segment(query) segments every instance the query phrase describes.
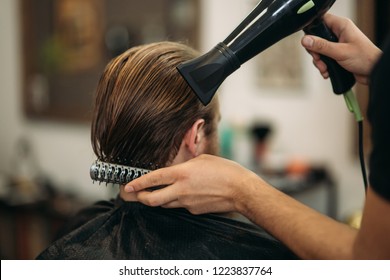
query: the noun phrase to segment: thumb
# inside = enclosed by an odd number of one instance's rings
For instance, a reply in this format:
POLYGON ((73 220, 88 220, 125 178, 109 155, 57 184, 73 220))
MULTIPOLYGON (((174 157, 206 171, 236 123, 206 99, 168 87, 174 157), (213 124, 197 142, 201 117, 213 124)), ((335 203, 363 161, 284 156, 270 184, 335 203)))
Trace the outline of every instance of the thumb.
POLYGON ((337 48, 338 43, 332 42, 322 38, 315 36, 307 35, 303 37, 301 42, 303 46, 304 47, 309 51, 310 51, 323 55, 327 56, 331 58, 336 59, 337 55, 338 55, 339 51, 337 48))

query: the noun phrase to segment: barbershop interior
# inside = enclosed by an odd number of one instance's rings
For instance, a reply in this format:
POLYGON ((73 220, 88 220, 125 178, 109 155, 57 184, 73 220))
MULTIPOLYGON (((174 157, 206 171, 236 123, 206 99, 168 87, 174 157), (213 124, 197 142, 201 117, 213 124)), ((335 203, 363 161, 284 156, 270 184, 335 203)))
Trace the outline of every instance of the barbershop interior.
MULTIPOLYGON (((223 41, 258 4, 259 0, 82 0, 0 0, 0 240, 0 259, 32 260, 55 240, 56 232, 79 210, 97 201, 113 199, 118 193, 118 185, 95 182, 91 179, 90 169, 96 158, 91 145, 91 124, 92 98, 103 69, 109 61, 129 48, 138 45, 165 40, 185 42, 204 54, 223 41)), ((221 118, 218 129, 221 157, 228 158, 257 173, 275 187, 312 208, 352 227, 359 227, 365 194, 359 151, 358 127, 342 96, 334 94, 331 82, 324 79, 313 65, 312 58, 300 44, 304 33, 300 30, 277 42, 248 61, 226 79, 218 89, 221 118)), ((329 10, 334 14, 351 18, 379 47, 389 26, 390 3, 378 0, 337 0, 329 10)), ((368 100, 368 87, 358 85, 353 87, 364 116, 368 100)), ((362 138, 363 156, 367 162, 370 151, 370 126, 365 118, 362 138)), ((244 217, 236 218, 249 223, 244 217)))

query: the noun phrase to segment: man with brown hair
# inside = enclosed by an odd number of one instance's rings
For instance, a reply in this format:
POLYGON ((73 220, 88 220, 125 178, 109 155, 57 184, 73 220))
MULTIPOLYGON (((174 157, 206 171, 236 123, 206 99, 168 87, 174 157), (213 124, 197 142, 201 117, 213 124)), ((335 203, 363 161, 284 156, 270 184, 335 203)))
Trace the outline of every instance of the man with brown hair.
MULTIPOLYGON (((197 56, 194 50, 185 45, 171 42, 161 42, 132 48, 111 61, 106 68, 100 80, 96 94, 91 136, 93 149, 99 160, 114 164, 131 165, 140 168, 163 167, 183 162, 203 154, 217 154, 218 148, 217 126, 220 118, 217 98, 206 107, 201 104, 176 69, 179 64, 197 56)), ((258 227, 216 215, 195 216, 183 209, 174 210, 148 207, 137 202, 137 197, 126 194, 125 202, 123 186, 120 186, 120 192, 116 200, 99 202, 91 207, 80 212, 67 228, 67 233, 37 257, 41 259, 285 259, 294 258, 290 251, 258 227)))

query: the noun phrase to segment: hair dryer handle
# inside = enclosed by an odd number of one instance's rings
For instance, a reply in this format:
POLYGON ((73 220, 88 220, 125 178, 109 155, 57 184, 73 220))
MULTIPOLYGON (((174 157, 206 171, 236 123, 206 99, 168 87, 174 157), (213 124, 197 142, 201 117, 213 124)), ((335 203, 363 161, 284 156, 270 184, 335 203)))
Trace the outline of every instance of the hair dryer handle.
MULTIPOLYGON (((321 59, 325 62, 328 68, 329 75, 332 83, 333 90, 335 94, 344 94, 352 88, 356 82, 354 75, 342 67, 334 60, 326 56, 321 55, 321 59)), ((327 26, 322 19, 318 19, 303 29, 306 34, 318 36, 330 41, 334 42, 338 42, 338 38, 336 36, 327 26)))

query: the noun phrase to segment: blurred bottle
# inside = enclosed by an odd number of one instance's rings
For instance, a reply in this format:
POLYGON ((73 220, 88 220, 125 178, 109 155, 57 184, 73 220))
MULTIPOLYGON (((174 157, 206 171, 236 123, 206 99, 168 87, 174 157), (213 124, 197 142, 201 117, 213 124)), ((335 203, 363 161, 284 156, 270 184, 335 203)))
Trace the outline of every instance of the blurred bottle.
POLYGON ((251 129, 251 134, 253 139, 254 151, 253 158, 254 164, 256 168, 259 172, 263 169, 263 165, 268 151, 268 141, 270 136, 272 132, 271 124, 258 122, 252 125, 250 131, 251 129))

